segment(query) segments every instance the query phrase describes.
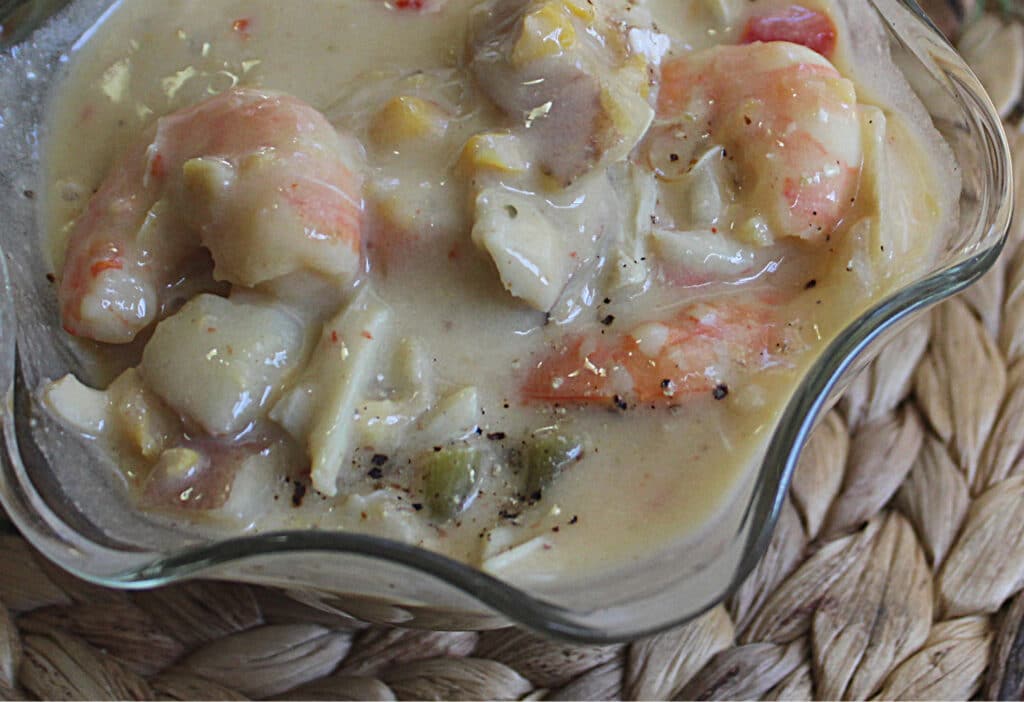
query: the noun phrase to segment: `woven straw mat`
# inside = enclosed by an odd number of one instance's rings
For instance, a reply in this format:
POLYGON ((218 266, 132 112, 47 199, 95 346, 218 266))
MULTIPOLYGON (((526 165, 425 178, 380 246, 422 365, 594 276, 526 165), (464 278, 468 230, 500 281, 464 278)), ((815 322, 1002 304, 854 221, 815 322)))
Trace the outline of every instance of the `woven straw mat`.
MULTIPOLYGON (((1014 221, 1006 252, 993 271, 967 293, 940 306, 893 341, 853 384, 838 407, 824 419, 804 454, 767 555, 732 599, 685 626, 625 646, 571 646, 513 628, 488 632, 431 632, 364 625, 305 606, 272 589, 199 581, 133 594, 86 585, 49 564, 9 527, 0 542, 0 657, 0 696, 4 699, 493 699, 937 699, 1024 698, 1024 539, 1024 250, 1024 215, 1014 221)), ((1005 115, 1019 102, 1024 66, 1024 31, 987 15, 990 25, 979 45, 1003 44, 1016 52, 993 69, 974 63, 1005 115)), ((1013 126, 1010 136, 1019 175, 1024 175, 1024 136, 1013 126)))

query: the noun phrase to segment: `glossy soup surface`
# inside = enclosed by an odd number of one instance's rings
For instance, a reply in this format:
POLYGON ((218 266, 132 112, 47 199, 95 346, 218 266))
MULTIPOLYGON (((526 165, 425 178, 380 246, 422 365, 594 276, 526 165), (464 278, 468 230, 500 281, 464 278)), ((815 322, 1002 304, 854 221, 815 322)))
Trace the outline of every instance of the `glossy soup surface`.
POLYGON ((52 107, 47 143, 47 230, 64 322, 93 358, 91 378, 66 377, 40 390, 45 404, 69 424, 110 446, 140 507, 200 530, 250 533, 291 528, 344 529, 378 534, 431 548, 511 579, 544 579, 625 566, 698 533, 755 466, 800 373, 847 322, 926 263, 956 195, 952 159, 908 91, 897 103, 859 77, 896 67, 854 65, 842 6, 781 0, 395 0, 218 0, 119 3, 80 45, 52 107))

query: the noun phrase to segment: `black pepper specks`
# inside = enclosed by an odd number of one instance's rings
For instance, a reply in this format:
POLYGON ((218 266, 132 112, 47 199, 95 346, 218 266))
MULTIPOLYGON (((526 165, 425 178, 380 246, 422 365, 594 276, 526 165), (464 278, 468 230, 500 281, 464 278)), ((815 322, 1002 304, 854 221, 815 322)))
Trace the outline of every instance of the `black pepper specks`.
POLYGON ((377 480, 381 479, 383 476, 383 472, 380 467, 374 467, 368 471, 367 475, 372 479, 377 480))
POLYGON ((500 441, 506 438, 505 432, 499 432, 492 432, 487 434, 487 439, 494 441, 500 441))
POLYGON ((812 289, 816 287, 817 283, 816 279, 811 279, 806 283, 804 287, 808 290, 812 289))
POLYGON ((389 459, 387 455, 377 453, 373 455, 371 459, 371 463, 375 466, 379 467, 384 465, 389 459))
POLYGON ((620 410, 624 411, 628 409, 628 405, 624 398, 617 394, 613 398, 613 403, 616 408, 620 410))
POLYGON ((712 394, 715 400, 721 400, 726 398, 729 393, 729 389, 727 385, 723 383, 720 383, 713 389, 712 394))
POLYGON ((609 314, 600 320, 602 325, 609 326, 615 321, 614 315, 609 314))
POLYGON ((291 500, 294 507, 299 507, 302 505, 307 490, 306 486, 303 482, 296 480, 293 484, 293 492, 291 500))

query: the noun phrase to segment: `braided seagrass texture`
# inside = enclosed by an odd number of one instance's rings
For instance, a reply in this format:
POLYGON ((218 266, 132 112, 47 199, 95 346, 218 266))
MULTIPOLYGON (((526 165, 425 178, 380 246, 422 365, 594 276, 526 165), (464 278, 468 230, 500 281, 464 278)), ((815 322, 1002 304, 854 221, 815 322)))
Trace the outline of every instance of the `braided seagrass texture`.
MULTIPOLYGON (((573 647, 515 629, 486 632, 430 632, 370 626, 298 602, 275 590, 223 583, 197 582, 131 595, 82 583, 47 563, 11 530, 0 537, 0 698, 7 699, 477 699, 964 699, 976 697, 1024 699, 1024 567, 1024 245, 1024 216, 1017 216, 1004 257, 980 284, 908 328, 866 369, 820 426, 805 452, 769 551, 731 600, 687 625, 630 645, 573 647)), ((990 16, 986 36, 974 38, 980 48, 1005 43, 1017 58, 978 70, 1006 114, 1019 99, 1024 60, 1024 31, 990 16)), ((1024 177, 1024 137, 1013 127, 1011 137, 1019 183, 1024 177)))

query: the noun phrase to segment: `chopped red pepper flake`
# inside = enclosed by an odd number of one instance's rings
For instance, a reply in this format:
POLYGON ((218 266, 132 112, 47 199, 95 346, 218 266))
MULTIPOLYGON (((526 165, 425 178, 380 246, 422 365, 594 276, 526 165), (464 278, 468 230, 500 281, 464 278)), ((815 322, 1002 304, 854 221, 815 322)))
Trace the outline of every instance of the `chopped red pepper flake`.
POLYGON ((234 21, 231 28, 240 35, 244 39, 249 39, 249 30, 251 26, 251 20, 247 18, 239 18, 234 21))
POLYGON ((339 337, 337 331, 333 330, 332 329, 331 335, 331 339, 332 343, 338 343, 339 339, 339 337))
POLYGON ((152 159, 150 169, 151 175, 155 178, 163 178, 165 174, 164 160, 162 154, 156 153, 152 159))
POLYGON ((362 332, 362 336, 368 340, 372 340, 373 338, 372 334, 365 330, 363 331, 362 332))
POLYGON ((396 9, 405 9, 422 10, 425 5, 425 0, 394 0, 393 5, 396 9))
POLYGON ((90 271, 94 278, 104 271, 109 269, 118 270, 123 269, 123 263, 119 256, 114 258, 98 261, 92 265, 90 271))

